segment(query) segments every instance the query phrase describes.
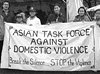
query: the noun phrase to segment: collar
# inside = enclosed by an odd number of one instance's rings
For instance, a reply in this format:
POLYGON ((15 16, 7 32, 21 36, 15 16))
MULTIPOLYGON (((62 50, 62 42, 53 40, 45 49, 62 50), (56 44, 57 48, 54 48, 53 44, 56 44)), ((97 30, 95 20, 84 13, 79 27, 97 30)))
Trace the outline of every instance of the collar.
POLYGON ((4 12, 9 12, 9 10, 7 10, 3 9, 4 12))
POLYGON ((29 17, 31 19, 35 19, 36 17, 35 15, 33 18, 29 17))

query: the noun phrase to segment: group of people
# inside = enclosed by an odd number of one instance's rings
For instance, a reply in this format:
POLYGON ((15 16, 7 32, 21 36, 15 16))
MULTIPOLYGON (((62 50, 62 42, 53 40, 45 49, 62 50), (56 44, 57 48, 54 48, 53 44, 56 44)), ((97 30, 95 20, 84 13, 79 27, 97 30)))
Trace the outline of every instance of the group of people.
MULTIPOLYGON (((35 8, 33 7, 29 7, 28 13, 27 11, 26 13, 28 14, 23 13, 25 12, 20 11, 16 13, 16 16, 13 11, 10 10, 10 3, 8 1, 4 1, 2 4, 2 10, 0 12, 0 57, 1 55, 1 53, 3 44, 3 40, 4 36, 3 38, 4 34, 4 22, 13 23, 24 24, 25 23, 30 26, 37 26, 41 25, 41 21, 36 15, 37 13, 35 8)), ((54 12, 49 15, 47 19, 47 22, 46 22, 49 26, 49 24, 62 22, 62 23, 66 22, 66 21, 65 17, 66 18, 61 12, 61 8, 59 4, 55 4, 54 7, 54 11, 53 9, 54 12)), ((73 22, 87 21, 91 21, 91 20, 88 15, 85 8, 84 7, 80 7, 78 10, 78 14, 75 18, 73 22)), ((95 12, 94 20, 97 21, 97 24, 100 24, 100 9, 96 11, 95 12)), ((1 58, 0 59, 1 61, 1 58)))
MULTIPOLYGON (((36 15, 37 13, 35 7, 32 6, 28 7, 28 11, 26 12, 24 12, 20 10, 18 10, 18 11, 15 15, 14 11, 10 10, 10 3, 8 1, 4 1, 2 4, 2 10, 0 12, 0 62, 1 60, 1 55, 3 43, 4 33, 5 29, 4 31, 5 22, 10 23, 22 24, 26 24, 30 26, 40 26, 41 25, 41 21, 36 15)), ((65 18, 64 15, 60 12, 61 8, 59 4, 55 4, 54 9, 54 13, 53 13, 49 15, 46 23, 48 24, 52 23, 65 22, 65 18)))

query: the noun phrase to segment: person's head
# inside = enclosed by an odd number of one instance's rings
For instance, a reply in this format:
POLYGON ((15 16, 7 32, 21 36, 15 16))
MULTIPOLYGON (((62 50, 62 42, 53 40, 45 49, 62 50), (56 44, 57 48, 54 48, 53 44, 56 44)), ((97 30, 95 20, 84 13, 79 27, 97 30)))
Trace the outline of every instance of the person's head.
POLYGON ((9 1, 4 1, 2 4, 2 8, 6 10, 8 10, 10 6, 10 5, 9 1))
POLYGON ((95 23, 98 23, 96 24, 100 26, 100 9, 96 10, 95 13, 94 17, 95 21, 98 21, 95 23))
POLYGON ((78 14, 81 16, 87 15, 86 14, 86 9, 84 7, 80 7, 78 10, 78 14))
POLYGON ((59 14, 60 14, 60 9, 61 9, 59 4, 55 4, 54 7, 54 13, 59 14))
POLYGON ((16 15, 16 19, 17 23, 22 23, 23 22, 23 18, 22 13, 21 15, 20 13, 16 15))
POLYGON ((100 9, 99 9, 95 11, 95 16, 94 14, 95 20, 100 20, 100 9))
POLYGON ((34 17, 36 15, 36 11, 34 7, 30 7, 29 13, 30 15, 30 17, 34 17))

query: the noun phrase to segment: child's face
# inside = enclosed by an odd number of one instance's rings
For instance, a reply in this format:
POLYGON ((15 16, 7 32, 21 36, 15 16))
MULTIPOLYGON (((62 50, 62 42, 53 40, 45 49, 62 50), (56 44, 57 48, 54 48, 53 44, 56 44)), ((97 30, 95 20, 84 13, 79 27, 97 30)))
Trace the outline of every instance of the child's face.
POLYGON ((36 13, 35 11, 31 11, 30 14, 31 17, 33 17, 37 14, 36 13))
POLYGON ((16 22, 20 23, 24 20, 20 17, 19 17, 15 19, 18 21, 16 22))
POLYGON ((83 10, 82 7, 79 11, 79 15, 82 16, 85 14, 84 8, 83 10))

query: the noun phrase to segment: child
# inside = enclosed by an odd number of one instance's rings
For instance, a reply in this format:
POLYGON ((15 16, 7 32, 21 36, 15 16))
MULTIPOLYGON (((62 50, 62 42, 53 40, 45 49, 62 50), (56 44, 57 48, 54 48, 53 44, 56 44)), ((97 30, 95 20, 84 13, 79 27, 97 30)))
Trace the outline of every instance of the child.
POLYGON ((29 18, 28 18, 26 23, 30 26, 40 26, 41 24, 41 22, 39 18, 37 18, 36 13, 36 11, 34 7, 30 7, 29 14, 30 14, 29 18))

